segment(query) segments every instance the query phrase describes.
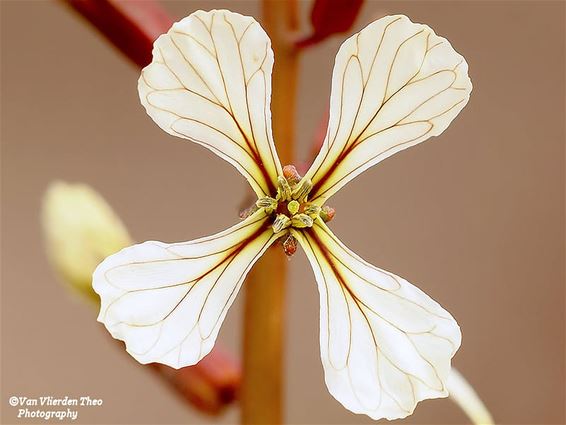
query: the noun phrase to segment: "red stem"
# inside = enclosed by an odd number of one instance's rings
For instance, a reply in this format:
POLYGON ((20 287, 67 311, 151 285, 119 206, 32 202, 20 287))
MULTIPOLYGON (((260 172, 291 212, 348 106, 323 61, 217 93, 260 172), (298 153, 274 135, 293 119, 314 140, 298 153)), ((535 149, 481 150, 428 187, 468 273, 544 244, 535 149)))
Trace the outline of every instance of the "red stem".
POLYGON ((129 0, 125 1, 115 0, 62 0, 68 5, 90 22, 104 37, 139 67, 143 67, 150 63, 152 58, 152 49, 153 43, 158 36, 166 32, 171 26, 173 21, 158 3, 150 0, 129 0))
POLYGON ((197 365, 176 370, 161 364, 151 364, 153 370, 166 381, 179 397, 201 411, 210 414, 218 414, 228 405, 237 399, 241 381, 241 367, 233 358, 216 347, 210 354, 200 361, 197 365))

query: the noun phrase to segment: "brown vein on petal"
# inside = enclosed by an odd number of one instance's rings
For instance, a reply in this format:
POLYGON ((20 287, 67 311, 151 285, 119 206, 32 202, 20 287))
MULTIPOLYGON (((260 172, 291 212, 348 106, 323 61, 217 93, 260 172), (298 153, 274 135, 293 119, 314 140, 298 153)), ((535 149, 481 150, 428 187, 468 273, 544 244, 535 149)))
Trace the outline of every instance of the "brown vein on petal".
MULTIPOLYGON (((326 162, 340 129, 342 121, 342 110, 344 102, 340 101, 339 124, 331 142, 325 144, 327 149, 323 158, 312 175, 315 182, 311 194, 311 199, 319 198, 332 189, 340 182, 370 161, 366 161, 360 166, 350 171, 335 183, 322 192, 320 190, 336 171, 339 166, 354 148, 366 140, 394 126, 389 127, 366 137, 362 139, 363 134, 375 120, 380 112, 386 104, 405 88, 417 82, 423 81, 441 72, 450 71, 449 69, 440 70, 419 79, 415 79, 420 73, 430 52, 437 46, 445 43, 444 39, 430 47, 430 37, 433 32, 428 28, 424 28, 407 38, 398 46, 393 60, 389 67, 386 85, 384 89, 384 96, 380 105, 374 114, 356 138, 352 140, 352 130, 344 143, 341 151, 333 162, 320 178, 315 178, 323 166, 327 166, 326 162), (409 40, 423 32, 427 30, 427 44, 425 53, 418 69, 408 81, 393 93, 388 96, 390 76, 400 49, 409 40)), ((364 83, 361 97, 352 128, 354 128, 359 115, 360 107, 365 97, 365 89, 371 77, 371 71, 364 83)), ((349 59, 342 75, 341 84, 342 88, 341 92, 343 97, 345 77, 349 62, 356 54, 352 54, 349 59)), ((448 112, 466 99, 462 100, 445 111, 427 120, 428 122, 448 112)), ((429 98, 414 109, 399 121, 396 125, 431 99, 429 98)), ((383 152, 380 152, 370 159, 373 160, 390 151, 391 148, 383 152)), ((453 73, 463 63, 463 59, 451 70, 453 73)), ((380 43, 382 42, 386 31, 395 20, 384 29, 380 43)), ((379 53, 379 47, 373 59, 371 69, 379 53)), ((451 86, 447 88, 459 90, 465 89, 451 86)), ((418 137, 425 137, 432 129, 418 137)), ((419 138, 404 142, 409 144, 419 138)), ((397 144, 393 148, 399 147, 404 144, 397 144)), ((444 92, 444 90, 432 97, 444 92)), ((358 37, 355 42, 358 43, 358 37)))
MULTIPOLYGON (((312 199, 315 199, 320 196, 317 192, 323 184, 325 180, 329 180, 331 176, 340 164, 348 155, 353 148, 357 145, 359 140, 370 125, 371 125, 385 105, 398 93, 404 89, 407 84, 403 85, 388 97, 386 97, 389 87, 390 77, 394 61, 389 68, 385 86, 384 89, 384 94, 379 106, 374 114, 359 133, 353 141, 350 141, 351 135, 347 138, 340 153, 330 167, 321 178, 318 179, 311 192, 312 199)), ((365 95, 365 85, 362 91, 362 95, 355 119, 357 121, 359 110, 365 95)), ((407 41, 415 35, 413 35, 404 41, 397 49, 394 59, 395 60, 400 47, 407 41)), ((420 69, 414 75, 418 75, 420 69)), ((420 65, 424 64, 424 59, 420 65)))
MULTIPOLYGON (((228 255, 219 263, 198 278, 191 281, 192 285, 170 311, 161 319, 150 324, 140 324, 130 323, 123 321, 113 324, 115 326, 121 324, 125 324, 131 327, 141 327, 145 328, 154 326, 158 324, 163 324, 171 316, 190 294, 192 290, 201 281, 220 267, 223 267, 219 275, 218 275, 209 289, 199 312, 198 318, 195 323, 180 343, 161 355, 161 359, 178 347, 181 351, 181 346, 199 324, 202 313, 206 307, 210 294, 215 288, 226 270, 239 254, 244 249, 261 235, 270 230, 267 221, 251 235, 241 241, 240 246, 228 255)), ((213 332, 217 325, 220 318, 227 308, 233 298, 235 288, 239 286, 244 276, 249 270, 254 261, 259 257, 259 252, 262 252, 266 245, 272 243, 275 239, 274 235, 265 242, 249 264, 240 274, 236 280, 233 291, 225 302, 219 314, 211 332, 213 332)), ((202 348, 202 343, 206 341, 210 336, 210 334, 204 338, 199 334, 201 341, 201 350, 202 348)), ((159 338, 154 342, 153 347, 157 345, 159 338)))
MULTIPOLYGON (((211 330, 211 334, 204 338, 202 336, 199 331, 199 337, 201 341, 200 346, 200 350, 202 350, 202 346, 204 342, 208 339, 216 327, 220 318, 224 312, 228 307, 230 303, 233 298, 232 294, 225 303, 218 316, 217 321, 211 330)), ((182 350, 182 346, 185 342, 188 337, 192 334, 195 329, 199 324, 198 319, 193 326, 181 341, 181 342, 160 356, 161 359, 171 352, 176 349, 182 350)), ((234 290, 238 287, 243 279, 243 275, 244 277, 252 266, 250 265, 241 273, 234 286, 234 290)), ((273 242, 277 238, 273 237, 267 240, 267 241, 258 252, 260 252, 269 244, 273 242)), ((258 253, 250 263, 251 264, 256 261, 259 256, 258 253)), ((201 309, 201 314, 204 309, 205 304, 201 309)), ((218 277, 214 285, 216 285, 218 281, 219 277, 218 277)), ((211 287, 209 294, 213 289, 211 287)), ((227 266, 222 270, 225 271, 227 266)), ((199 315, 200 318, 200 312, 199 315)))
MULTIPOLYGON (((213 30, 215 26, 215 19, 216 13, 211 16, 211 24, 210 29, 199 16, 194 16, 204 27, 210 39, 212 46, 212 50, 207 47, 195 38, 177 29, 171 31, 168 38, 172 46, 179 52, 180 56, 200 80, 208 90, 215 101, 199 94, 203 98, 226 111, 232 119, 241 135, 243 139, 242 142, 248 147, 244 149, 253 160, 264 181, 262 185, 249 173, 246 174, 252 178, 258 186, 265 194, 274 193, 275 189, 273 182, 264 166, 255 137, 253 137, 253 126, 251 121, 248 96, 248 91, 240 48, 240 43, 247 30, 252 26, 254 22, 250 23, 240 38, 236 36, 234 27, 224 14, 225 23, 231 27, 236 42, 238 46, 238 51, 242 73, 242 80, 246 94, 247 113, 252 133, 252 143, 249 139, 239 122, 236 118, 227 87, 222 66, 221 66, 218 54, 218 48, 213 34, 213 30), (178 34, 188 36, 196 42, 208 52, 215 60, 228 105, 226 106, 219 100, 208 83, 197 69, 185 55, 184 51, 175 41, 173 34, 178 34), (263 190, 265 184, 268 190, 263 190)), ((168 64, 162 51, 159 50, 160 54, 164 61, 163 64, 168 68, 171 73, 187 91, 198 94, 192 90, 189 90, 179 77, 168 64)), ((195 140, 189 136, 172 129, 182 137, 195 140)), ((207 146, 211 145, 200 140, 198 143, 207 146)), ((229 137, 228 138, 241 147, 240 143, 229 137)), ((210 125, 207 126, 221 133, 221 131, 210 125)), ((178 114, 171 111, 165 111, 180 117, 178 114)), ((161 110, 165 109, 154 106, 148 101, 151 106, 161 110)), ((149 87, 155 89, 144 80, 149 87)), ((271 152, 272 159, 274 160, 273 152, 271 152)), ((221 151, 217 147, 216 152, 221 151)), ((266 127, 269 125, 266 121, 266 127)), ((262 65, 265 61, 265 57, 262 65)), ((188 119, 188 117, 182 117, 188 119)))
MULTIPOLYGON (((398 370, 407 376, 410 376, 417 380, 427 387, 434 391, 440 391, 432 387, 419 377, 403 370, 389 359, 389 357, 380 349, 368 316, 366 310, 374 314, 394 328, 405 335, 406 339, 412 342, 408 334, 392 323, 386 320, 365 304, 349 286, 331 257, 330 251, 326 249, 325 244, 319 239, 317 233, 312 229, 306 229, 302 232, 307 236, 306 239, 311 239, 317 247, 317 251, 321 254, 325 261, 332 271, 338 282, 346 291, 348 295, 356 305, 363 316, 369 329, 375 346, 388 361, 398 370)), ((439 376, 435 366, 433 365, 416 349, 416 353, 427 363, 431 366, 437 378, 439 376)), ((312 251, 322 275, 324 275, 321 265, 311 243, 309 242, 309 247, 312 251)), ((350 345, 351 343, 351 330, 350 332, 350 345)), ((406 410, 399 405, 402 410, 406 410)), ((395 398, 392 399, 399 403, 395 398)), ((351 320, 350 322, 350 330, 351 328, 351 320)), ((330 326, 329 328, 329 336, 330 334, 330 326)), ((439 379, 442 385, 442 380, 439 379)))
MULTIPOLYGON (((389 293, 406 301, 413 305, 422 309, 427 313, 440 319, 452 321, 452 317, 447 317, 431 311, 425 307, 407 298, 403 297, 396 293, 404 287, 398 276, 394 274, 378 268, 360 258, 356 258, 361 264, 379 273, 385 274, 394 280, 397 284, 397 288, 393 290, 388 290, 377 285, 360 275, 344 262, 337 257, 332 251, 328 251, 331 256, 345 268, 365 282, 382 291, 389 293)), ((347 251, 345 247, 333 233, 330 233, 327 226, 322 226, 318 221, 314 224, 336 243, 337 247, 339 247, 343 253, 351 257, 353 256, 347 251)))

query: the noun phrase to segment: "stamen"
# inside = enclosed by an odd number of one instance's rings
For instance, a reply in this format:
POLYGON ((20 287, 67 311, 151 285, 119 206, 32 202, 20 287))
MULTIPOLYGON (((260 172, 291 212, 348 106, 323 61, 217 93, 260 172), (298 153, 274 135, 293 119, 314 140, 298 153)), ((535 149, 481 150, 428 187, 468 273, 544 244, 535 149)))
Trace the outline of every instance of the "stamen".
POLYGON ((307 204, 303 212, 315 220, 321 211, 321 207, 319 205, 313 204, 307 204))
POLYGON ((283 167, 283 175, 290 185, 294 185, 298 183, 301 179, 301 177, 297 170, 295 166, 291 165, 287 165, 283 167))
POLYGON ((291 219, 285 215, 283 214, 278 214, 272 225, 272 226, 274 233, 278 233, 290 226, 291 226, 291 219))
POLYGON ((284 241, 282 245, 285 253, 288 257, 290 257, 294 255, 297 249, 298 242, 296 238, 290 234, 289 234, 284 241))
POLYGON ((335 209, 326 205, 324 206, 323 206, 320 212, 320 216, 324 222, 328 222, 332 220, 335 214, 335 209))
POLYGON ((269 214, 276 210, 278 203, 276 199, 269 197, 264 197, 257 200, 255 205, 259 208, 265 208, 266 213, 269 214))
POLYGON ((313 223, 314 223, 313 219, 309 216, 303 213, 295 215, 294 215, 291 220, 291 225, 296 228, 301 228, 312 227, 313 223))
POLYGON ((255 203, 249 207, 245 209, 239 213, 239 218, 243 220, 249 217, 258 210, 258 208, 255 203))
POLYGON ((286 201, 290 200, 292 195, 292 191, 288 181, 282 176, 279 176, 278 179, 277 200, 282 201, 286 201))
POLYGON ((305 201, 308 194, 311 190, 313 186, 312 182, 309 180, 304 180, 300 183, 294 189, 292 195, 293 199, 295 199, 300 202, 304 202, 305 201))

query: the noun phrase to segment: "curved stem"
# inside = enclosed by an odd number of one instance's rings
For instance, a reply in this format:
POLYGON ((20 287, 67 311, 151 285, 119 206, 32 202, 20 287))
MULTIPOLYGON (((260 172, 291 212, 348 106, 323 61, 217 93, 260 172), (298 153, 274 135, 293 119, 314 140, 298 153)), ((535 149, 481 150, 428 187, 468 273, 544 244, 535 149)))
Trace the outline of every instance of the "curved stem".
POLYGON ((450 398, 465 412, 473 424, 478 425, 493 425, 494 423, 493 419, 490 413, 471 385, 467 381, 455 368, 452 368, 447 384, 448 390, 450 394, 450 398))
MULTIPOLYGON (((283 362, 285 303, 285 285, 287 260, 280 246, 274 246, 267 251, 254 267, 248 276, 245 286, 245 295, 243 365, 243 379, 241 393, 241 423, 246 424, 265 424, 276 425, 282 423, 283 415, 284 382, 283 362)), ((298 53, 290 41, 290 35, 297 27, 297 5, 295 0, 263 0, 263 25, 271 39, 275 57, 275 64, 273 76, 272 109, 274 138, 277 144, 279 157, 283 164, 291 163, 294 155, 295 105, 298 62, 298 53)))
POLYGON ((153 43, 158 36, 166 32, 173 23, 173 19, 169 17, 166 11, 155 0, 131 0, 127 1, 111 0, 61 0, 89 21, 114 47, 118 49, 139 67, 143 67, 151 63, 153 43))

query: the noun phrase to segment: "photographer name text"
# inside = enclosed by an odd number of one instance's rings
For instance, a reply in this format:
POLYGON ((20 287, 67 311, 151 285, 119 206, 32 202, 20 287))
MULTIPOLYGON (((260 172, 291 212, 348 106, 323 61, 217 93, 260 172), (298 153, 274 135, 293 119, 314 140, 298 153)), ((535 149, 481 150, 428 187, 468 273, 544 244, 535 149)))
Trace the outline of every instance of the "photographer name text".
POLYGON ((39 418, 46 420, 56 419, 61 420, 69 420, 73 421, 77 419, 79 413, 78 408, 83 407, 99 407, 103 405, 103 400, 88 396, 72 397, 66 396, 62 397, 46 396, 42 396, 34 398, 25 396, 13 396, 9 398, 9 405, 17 408, 16 417, 20 419, 39 418), (56 409, 58 408, 66 408, 64 409, 56 409))
POLYGON ((14 407, 19 406, 100 406, 104 403, 102 399, 96 399, 89 396, 82 396, 78 398, 72 398, 67 396, 59 398, 51 396, 43 396, 38 398, 18 397, 10 397, 10 405, 14 407))

